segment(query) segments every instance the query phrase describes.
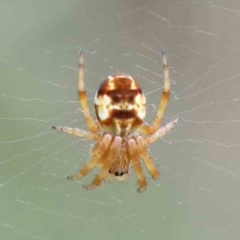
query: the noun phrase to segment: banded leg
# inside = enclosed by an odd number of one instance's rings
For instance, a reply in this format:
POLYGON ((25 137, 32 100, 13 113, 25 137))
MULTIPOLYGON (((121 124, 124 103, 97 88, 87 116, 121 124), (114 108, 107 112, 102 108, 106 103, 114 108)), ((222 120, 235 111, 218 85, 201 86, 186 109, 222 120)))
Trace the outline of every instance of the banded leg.
POLYGON ((136 140, 137 140, 138 147, 140 154, 140 155, 144 161, 151 175, 152 175, 153 179, 158 179, 159 177, 159 172, 155 165, 154 164, 152 159, 149 154, 147 146, 145 139, 141 136, 138 136, 136 140))
POLYGON ((138 147, 136 142, 134 139, 130 139, 128 142, 128 153, 131 160, 133 164, 133 166, 137 176, 139 186, 138 191, 139 192, 141 192, 145 190, 147 185, 146 179, 145 179, 144 175, 140 162, 140 156, 138 151, 138 147))
POLYGON ((82 108, 86 123, 90 131, 95 133, 98 132, 99 132, 99 125, 95 122, 90 113, 88 104, 87 97, 84 85, 84 62, 83 55, 83 51, 82 49, 79 55, 79 62, 78 81, 78 94, 79 100, 81 104, 82 108))
POLYGON ((160 126, 162 122, 163 115, 167 105, 168 101, 170 97, 170 86, 169 73, 167 61, 164 51, 163 53, 162 51, 163 74, 164 72, 164 85, 160 102, 159 108, 158 108, 156 116, 151 126, 145 123, 140 127, 138 131, 145 134, 151 134, 155 132, 160 126))
POLYGON ((122 138, 117 136, 116 136, 113 141, 109 149, 109 153, 106 155, 104 153, 103 157, 105 158, 106 157, 106 159, 103 159, 104 163, 103 166, 100 171, 99 174, 97 174, 92 183, 88 185, 86 185, 82 186, 86 189, 92 189, 100 185, 102 181, 106 176, 113 161, 115 161, 118 157, 120 153, 120 147, 122 142, 122 138))
POLYGON ((64 126, 53 126, 52 128, 60 132, 68 133, 69 134, 80 137, 90 140, 98 141, 100 136, 100 135, 96 133, 90 132, 80 129, 76 128, 72 128, 64 126))
POLYGON ((109 134, 105 135, 104 136, 98 144, 98 148, 95 153, 92 157, 78 173, 74 175, 70 175, 66 178, 69 180, 76 180, 88 174, 91 170, 96 164, 99 158, 101 158, 108 149, 111 142, 112 138, 109 134))
POLYGON ((176 119, 168 123, 164 126, 159 128, 155 133, 147 137, 146 138, 147 143, 148 145, 154 142, 165 135, 168 132, 174 127, 176 126, 176 125, 179 121, 179 119, 176 119))

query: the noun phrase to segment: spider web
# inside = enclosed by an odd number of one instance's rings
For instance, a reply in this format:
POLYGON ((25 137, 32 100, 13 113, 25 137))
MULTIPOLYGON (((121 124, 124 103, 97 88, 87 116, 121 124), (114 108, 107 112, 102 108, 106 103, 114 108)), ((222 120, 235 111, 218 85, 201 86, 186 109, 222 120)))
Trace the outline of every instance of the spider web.
POLYGON ((239 67, 240 43, 239 21, 240 7, 239 1, 182 1, 178 0, 164 1, 84 1, 2 1, 0 9, 1 56, 0 61, 1 87, 0 91, 1 105, 1 114, 0 203, 1 208, 0 221, 1 239, 50 239, 105 239, 157 239, 220 239, 239 239, 240 194, 238 190, 240 181, 239 146, 239 88, 240 72, 239 67), (91 181, 96 171, 91 172, 87 177, 75 182, 66 181, 66 175, 75 173, 88 159, 92 142, 52 131, 51 126, 56 125, 86 128, 77 96, 77 54, 82 47, 85 51, 86 87, 88 91, 89 102, 92 108, 94 94, 102 80, 111 73, 122 72, 128 73, 138 81, 147 96, 148 106, 147 122, 151 122, 158 106, 163 80, 162 73, 161 50, 165 50, 170 68, 171 84, 171 99, 165 114, 164 124, 177 117, 181 118, 180 124, 168 135, 151 146, 150 151, 161 173, 161 178, 154 182, 144 168, 148 183, 147 191, 141 194, 136 193, 136 177, 133 171, 129 179, 124 183, 117 182, 105 183, 93 191, 82 190, 81 185, 91 181))

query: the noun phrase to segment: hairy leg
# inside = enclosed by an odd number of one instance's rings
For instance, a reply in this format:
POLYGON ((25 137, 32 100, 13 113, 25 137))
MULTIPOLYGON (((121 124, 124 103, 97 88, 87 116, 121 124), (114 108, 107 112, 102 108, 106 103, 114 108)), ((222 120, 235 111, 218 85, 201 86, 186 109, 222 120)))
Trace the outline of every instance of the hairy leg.
POLYGON ((98 144, 98 148, 96 149, 95 153, 91 158, 85 165, 77 174, 73 175, 70 175, 66 178, 69 180, 76 180, 88 174, 91 169, 95 166, 99 158, 101 158, 108 149, 112 139, 111 135, 107 134, 100 140, 100 142, 96 144, 98 144))
POLYGON ((159 177, 159 172, 154 164, 152 159, 149 154, 147 146, 145 139, 141 136, 138 136, 136 140, 138 145, 138 150, 139 148, 140 155, 144 161, 150 173, 154 179, 160 178, 159 177))
POLYGON ((96 133, 90 132, 80 129, 76 128, 72 128, 64 126, 53 126, 52 128, 60 132, 68 133, 69 134, 80 137, 87 139, 96 141, 100 139, 99 138, 100 135, 96 133))
POLYGON ((179 119, 176 119, 168 123, 164 126, 160 128, 153 134, 147 137, 146 136, 146 141, 148 145, 154 142, 165 135, 168 132, 179 122, 179 119))
POLYGON ((138 191, 141 192, 145 190, 147 185, 146 179, 145 179, 142 168, 140 162, 140 157, 138 147, 136 141, 133 139, 129 139, 127 143, 128 148, 127 149, 129 156, 133 164, 133 166, 137 176, 139 186, 138 191))
MULTIPOLYGON (((100 185, 102 181, 106 176, 113 161, 114 161, 118 158, 120 151, 121 144, 122 142, 122 138, 117 136, 116 136, 113 141, 109 149, 109 153, 107 154, 106 159, 103 159, 103 161, 105 161, 100 171, 96 176, 92 182, 91 184, 82 186, 86 189, 92 189, 100 185)), ((104 156, 105 158, 105 153, 104 156)))
POLYGON ((170 95, 170 87, 169 72, 167 62, 167 60, 164 52, 162 52, 162 59, 164 78, 164 84, 162 94, 160 101, 159 108, 158 108, 156 116, 151 126, 145 123, 140 127, 138 131, 145 134, 151 134, 155 132, 160 126, 162 122, 163 115, 167 105, 170 95))
POLYGON ((84 85, 84 66, 83 51, 81 51, 79 55, 79 62, 78 81, 78 94, 79 100, 81 104, 82 108, 86 123, 91 132, 97 133, 100 129, 98 124, 95 122, 90 113, 88 104, 87 97, 84 85))

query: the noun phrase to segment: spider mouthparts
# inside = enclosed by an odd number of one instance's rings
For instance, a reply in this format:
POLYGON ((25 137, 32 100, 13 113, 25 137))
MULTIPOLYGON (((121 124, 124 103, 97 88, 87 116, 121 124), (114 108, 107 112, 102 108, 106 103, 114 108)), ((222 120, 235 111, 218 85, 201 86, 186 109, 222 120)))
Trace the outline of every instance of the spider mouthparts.
POLYGON ((115 175, 116 177, 120 177, 124 175, 124 174, 128 174, 128 171, 121 171, 119 170, 115 172, 111 172, 109 169, 109 173, 115 175))
POLYGON ((122 176, 126 173, 123 172, 121 172, 119 171, 120 172, 117 171, 116 173, 115 171, 115 176, 122 176))

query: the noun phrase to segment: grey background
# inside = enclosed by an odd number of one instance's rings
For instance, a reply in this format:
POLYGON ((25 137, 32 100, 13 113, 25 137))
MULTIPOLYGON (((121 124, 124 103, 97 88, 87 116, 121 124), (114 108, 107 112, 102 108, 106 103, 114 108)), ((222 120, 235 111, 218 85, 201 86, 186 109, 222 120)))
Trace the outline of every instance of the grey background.
POLYGON ((1 103, 0 120, 0 235, 3 240, 58 239, 102 239, 107 240, 118 239, 213 240, 239 239, 240 202, 239 107, 240 70, 239 66, 240 48, 240 26, 239 22, 240 4, 238 0, 226 1, 181 1, 177 0, 165 1, 86 1, 68 1, 64 0, 52 1, 2 1, 0 3, 0 99, 1 103), (135 173, 124 183, 114 182, 102 184, 99 188, 92 191, 84 191, 80 186, 92 180, 96 170, 77 182, 66 181, 66 175, 74 173, 88 160, 91 143, 85 140, 55 132, 51 129, 51 125, 65 125, 75 127, 86 128, 77 97, 77 54, 82 47, 85 51, 86 83, 90 104, 92 108, 94 94, 102 80, 111 73, 124 72, 133 76, 140 84, 147 97, 148 103, 148 122, 152 121, 158 103, 163 81, 160 51, 165 49, 170 68, 172 96, 165 115, 164 123, 177 117, 181 118, 180 124, 166 137, 151 145, 150 150, 161 173, 161 178, 155 182, 145 170, 148 186, 146 193, 138 194, 135 173))

